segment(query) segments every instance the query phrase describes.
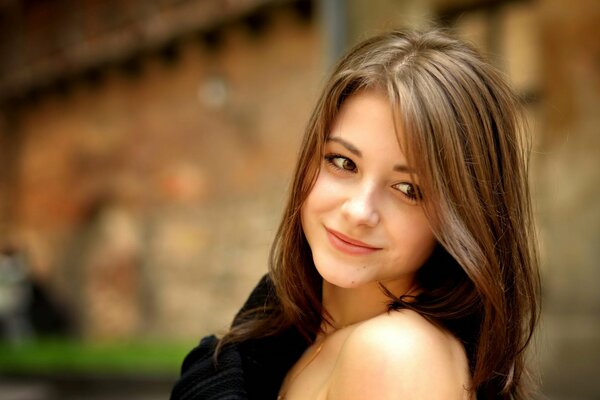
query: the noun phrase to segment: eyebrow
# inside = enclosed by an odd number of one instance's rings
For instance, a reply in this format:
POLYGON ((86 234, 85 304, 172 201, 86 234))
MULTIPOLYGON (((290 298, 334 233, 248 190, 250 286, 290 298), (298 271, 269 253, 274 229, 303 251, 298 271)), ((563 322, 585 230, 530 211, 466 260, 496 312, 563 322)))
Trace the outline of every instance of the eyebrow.
POLYGON ((361 151, 356 148, 355 146, 350 143, 339 137, 328 137, 327 140, 328 142, 331 141, 339 143, 345 147, 348 150, 355 155, 359 157, 363 157, 361 151))
MULTIPOLYGON (((332 141, 340 144, 346 148, 349 151, 358 157, 362 159, 362 152, 352 144, 345 140, 339 137, 333 137, 329 136, 326 141, 328 142, 332 141)), ((414 174, 415 172, 413 169, 405 165, 400 164, 396 164, 393 168, 394 171, 404 173, 410 173, 414 174)))

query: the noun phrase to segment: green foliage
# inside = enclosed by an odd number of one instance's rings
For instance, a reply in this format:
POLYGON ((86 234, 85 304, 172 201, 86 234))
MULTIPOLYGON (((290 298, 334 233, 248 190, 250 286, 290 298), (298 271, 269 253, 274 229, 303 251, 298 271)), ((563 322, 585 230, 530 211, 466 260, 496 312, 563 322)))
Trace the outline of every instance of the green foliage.
POLYGON ((150 342, 114 342, 106 343, 86 342, 64 339, 45 339, 25 343, 13 344, 0 342, 0 372, 27 373, 65 373, 69 372, 88 373, 153 373, 178 375, 181 363, 186 354, 194 347, 194 343, 150 342))

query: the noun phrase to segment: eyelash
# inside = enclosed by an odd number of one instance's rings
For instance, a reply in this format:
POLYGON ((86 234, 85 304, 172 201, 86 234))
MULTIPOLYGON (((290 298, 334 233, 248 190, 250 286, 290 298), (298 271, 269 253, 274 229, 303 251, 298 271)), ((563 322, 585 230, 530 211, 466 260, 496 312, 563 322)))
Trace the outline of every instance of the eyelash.
MULTIPOLYGON (((353 173, 356 169, 356 164, 350 159, 346 157, 339 154, 328 154, 324 156, 324 158, 327 164, 339 171, 346 173, 353 173), (335 161, 337 159, 342 159, 342 162, 347 162, 352 165, 352 169, 348 169, 338 166, 335 161)), ((403 196, 410 201, 415 203, 423 198, 422 194, 418 186, 408 182, 401 182, 391 186, 396 190, 403 196), (412 195, 404 191, 399 188, 401 186, 407 186, 411 188, 407 192, 414 192, 412 195)))
POLYGON ((393 185, 399 192, 409 200, 416 203, 416 202, 421 201, 423 197, 420 190, 416 185, 406 182, 402 182, 395 185, 393 185), (407 185, 411 187, 410 191, 415 193, 409 194, 403 191, 396 187, 400 186, 402 185, 407 185))
POLYGON ((356 164, 350 159, 346 157, 339 154, 328 154, 324 156, 326 162, 334 168, 341 171, 346 172, 353 172, 356 168, 356 164), (349 163, 353 166, 352 170, 343 168, 343 167, 338 166, 335 162, 336 159, 341 159, 345 162, 349 163))

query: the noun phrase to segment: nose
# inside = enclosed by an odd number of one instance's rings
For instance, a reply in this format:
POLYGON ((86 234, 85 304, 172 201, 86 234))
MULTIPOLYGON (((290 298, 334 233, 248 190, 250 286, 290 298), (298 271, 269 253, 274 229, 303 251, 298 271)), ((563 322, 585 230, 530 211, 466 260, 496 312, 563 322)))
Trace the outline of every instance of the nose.
POLYGON ((380 220, 380 214, 378 208, 375 189, 374 185, 366 185, 360 187, 356 192, 351 194, 342 205, 342 215, 352 223, 358 225, 365 225, 371 227, 376 226, 380 220))

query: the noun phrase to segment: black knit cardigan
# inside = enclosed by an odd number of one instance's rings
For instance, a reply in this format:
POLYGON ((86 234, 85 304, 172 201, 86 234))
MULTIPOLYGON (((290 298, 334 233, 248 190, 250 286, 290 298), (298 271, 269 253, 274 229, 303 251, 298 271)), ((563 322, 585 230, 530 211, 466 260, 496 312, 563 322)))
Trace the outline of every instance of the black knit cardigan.
MULTIPOLYGON (((285 375, 307 347, 307 341, 292 327, 275 336, 250 340, 234 345, 228 345, 220 353, 217 365, 214 365, 212 356, 218 340, 214 335, 203 338, 198 346, 191 351, 183 361, 180 378, 172 389, 171 400, 265 400, 276 399, 280 387, 285 375)), ((264 305, 269 297, 274 295, 273 285, 266 274, 253 291, 233 322, 234 326, 241 321, 241 312, 264 305)))

